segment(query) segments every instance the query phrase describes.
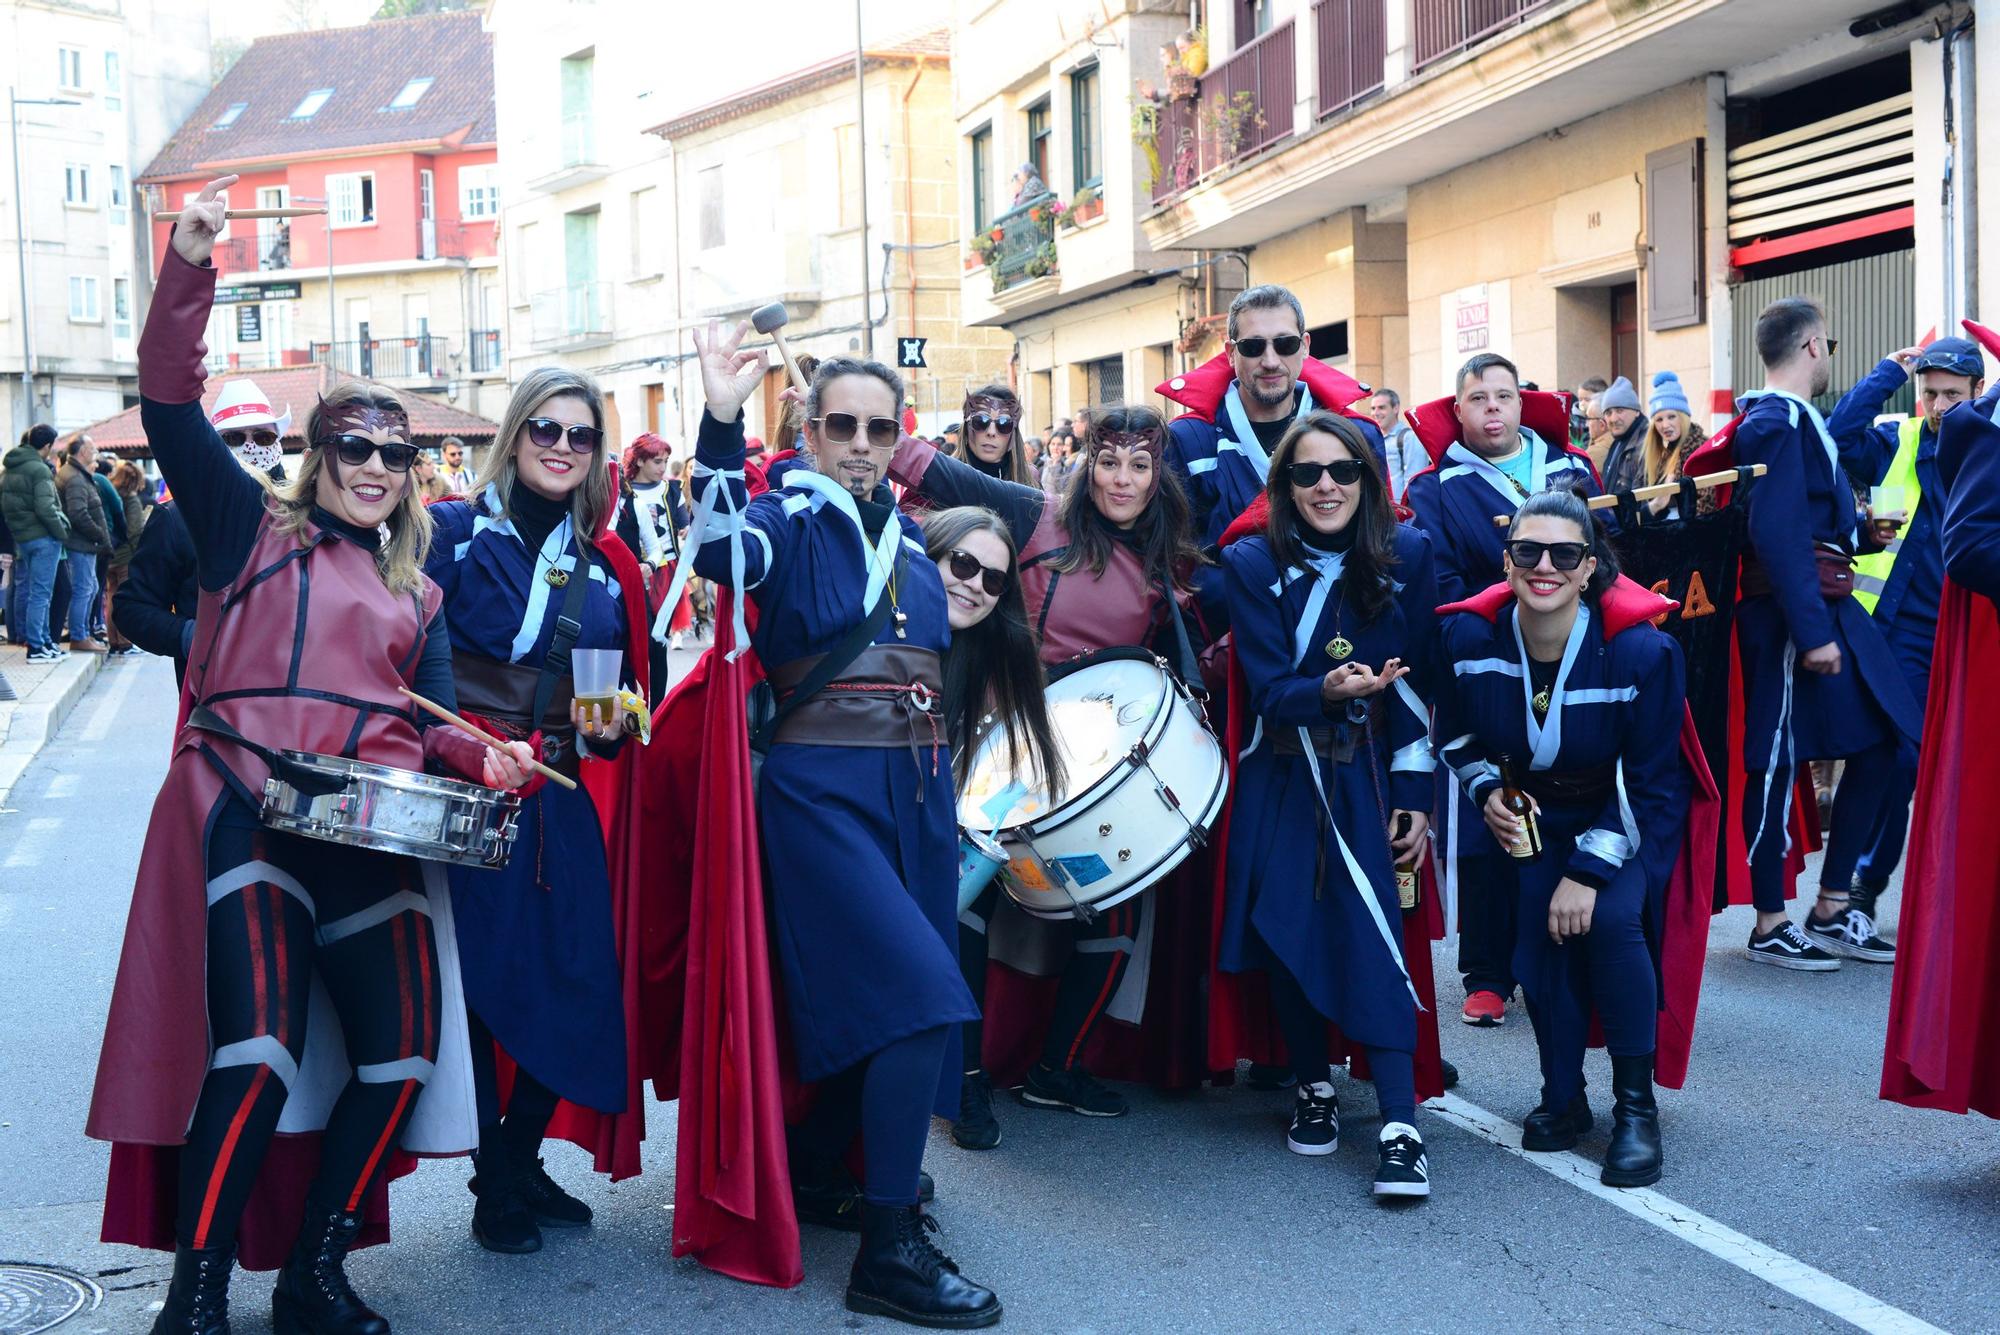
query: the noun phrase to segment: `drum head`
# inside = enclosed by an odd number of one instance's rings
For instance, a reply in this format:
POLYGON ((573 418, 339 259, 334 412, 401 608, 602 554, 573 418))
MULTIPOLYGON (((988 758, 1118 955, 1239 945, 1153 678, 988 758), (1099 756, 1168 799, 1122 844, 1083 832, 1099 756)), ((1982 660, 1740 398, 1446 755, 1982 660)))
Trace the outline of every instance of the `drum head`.
POLYGON ((975 753, 959 804, 960 823, 971 828, 1004 830, 1035 821, 1061 805, 1067 795, 1083 793, 1114 768, 1153 727, 1168 689, 1167 677, 1151 658, 1120 658, 1089 664, 1051 683, 1047 692, 1050 720, 1068 773, 1065 793, 1051 795, 1032 754, 1016 755, 1004 728, 996 728, 983 739, 975 753))

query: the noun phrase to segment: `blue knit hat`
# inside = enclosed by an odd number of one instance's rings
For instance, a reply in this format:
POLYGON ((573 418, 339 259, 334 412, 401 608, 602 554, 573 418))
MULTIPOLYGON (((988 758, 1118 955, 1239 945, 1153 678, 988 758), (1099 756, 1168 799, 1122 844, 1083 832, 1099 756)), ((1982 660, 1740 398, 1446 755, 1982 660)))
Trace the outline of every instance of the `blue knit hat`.
POLYGON ((1673 409, 1685 414, 1691 414, 1689 401, 1676 373, 1669 371, 1658 371, 1653 378, 1653 387, 1648 406, 1648 416, 1664 409, 1673 409))

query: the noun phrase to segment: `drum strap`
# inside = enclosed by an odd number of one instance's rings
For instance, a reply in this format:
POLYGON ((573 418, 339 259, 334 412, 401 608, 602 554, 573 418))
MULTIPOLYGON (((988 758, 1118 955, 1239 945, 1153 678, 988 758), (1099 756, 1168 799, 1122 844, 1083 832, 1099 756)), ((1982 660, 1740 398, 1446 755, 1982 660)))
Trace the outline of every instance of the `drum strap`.
POLYGON ((221 737, 242 747, 265 762, 272 775, 307 797, 325 796, 346 789, 349 783, 345 777, 328 775, 294 762, 280 753, 249 740, 206 705, 195 705, 187 719, 188 726, 221 737))
POLYGON ((585 592, 590 583, 589 556, 579 540, 576 567, 568 582, 549 648, 541 669, 528 718, 530 729, 539 727, 553 699, 557 683, 571 672, 571 653, 581 632, 581 616, 585 592))
POLYGON ((1199 659, 1195 653, 1185 622, 1185 615, 1169 581, 1162 577, 1161 590, 1167 615, 1175 634, 1177 656, 1175 670, 1188 692, 1205 701, 1208 697, 1199 659))

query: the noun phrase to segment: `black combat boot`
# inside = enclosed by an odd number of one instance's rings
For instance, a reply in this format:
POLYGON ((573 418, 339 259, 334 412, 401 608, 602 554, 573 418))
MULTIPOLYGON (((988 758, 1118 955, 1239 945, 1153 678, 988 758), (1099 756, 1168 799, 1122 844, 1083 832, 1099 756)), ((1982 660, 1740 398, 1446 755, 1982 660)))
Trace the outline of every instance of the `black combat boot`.
POLYGON ((886 1206, 863 1201, 861 1208, 862 1242, 851 1272, 845 1302, 850 1311, 887 1316, 914 1325, 947 1329, 988 1327, 1001 1320, 1002 1304, 992 1291, 963 1278, 954 1262, 931 1240, 939 1225, 918 1206, 886 1206))
POLYGON ((1662 1174, 1663 1153, 1653 1081, 1654 1054, 1638 1056, 1613 1056, 1613 1126, 1600 1180, 1604 1185, 1616 1187, 1643 1187, 1657 1182, 1662 1174))
POLYGON ((304 1223, 292 1253, 279 1274, 273 1292, 273 1325, 276 1335, 389 1335, 390 1325, 354 1293, 344 1272, 344 1260, 361 1228, 361 1215, 308 1198, 304 1223))
POLYGON ((227 1313, 228 1288, 232 1271, 234 1246, 199 1249, 177 1246, 172 1280, 167 1298, 151 1329, 153 1335, 229 1335, 230 1329, 227 1313))

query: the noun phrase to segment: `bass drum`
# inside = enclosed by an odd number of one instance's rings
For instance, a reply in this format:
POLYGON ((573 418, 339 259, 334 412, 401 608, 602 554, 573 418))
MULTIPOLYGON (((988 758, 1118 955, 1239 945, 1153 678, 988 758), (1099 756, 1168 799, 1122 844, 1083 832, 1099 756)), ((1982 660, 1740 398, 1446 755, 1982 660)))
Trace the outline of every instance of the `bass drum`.
POLYGON ((1027 913, 1047 919, 1088 918, 1133 896, 1162 879, 1205 842, 1221 812, 1227 791, 1227 770, 1220 746, 1191 697, 1158 657, 1141 648, 1118 648, 1086 655, 1051 671, 1048 708, 1066 771, 1065 791, 1052 795, 1031 756, 1016 757, 1004 729, 996 729, 979 742, 959 804, 963 827, 994 832, 1008 856, 1003 885, 1027 913))

